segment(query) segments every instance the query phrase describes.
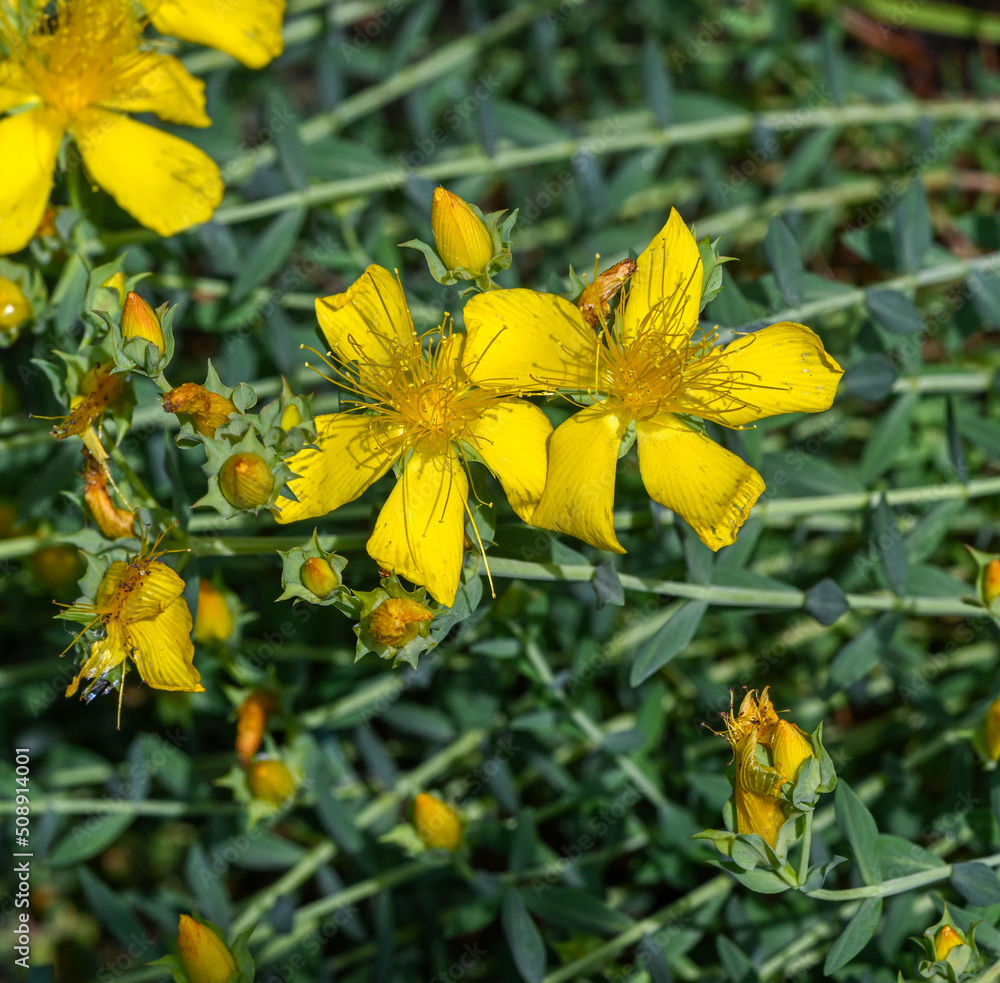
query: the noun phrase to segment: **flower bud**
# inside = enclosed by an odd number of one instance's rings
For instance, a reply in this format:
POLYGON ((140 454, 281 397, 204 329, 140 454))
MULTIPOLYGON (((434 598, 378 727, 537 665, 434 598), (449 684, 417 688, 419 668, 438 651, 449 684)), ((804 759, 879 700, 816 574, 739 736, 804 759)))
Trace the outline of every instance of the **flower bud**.
POLYGON ((245 699, 237 711, 237 732, 235 746, 240 763, 245 769, 259 748, 269 717, 277 710, 278 702, 274 695, 264 690, 256 690, 245 699))
POLYGON ((984 742, 987 753, 990 759, 995 762, 1000 761, 1000 697, 991 703, 987 711, 984 728, 984 742))
POLYGON ((83 477, 84 485, 84 498, 97 526, 107 539, 126 538, 134 534, 135 513, 118 507, 112 499, 108 487, 108 478, 106 470, 86 449, 84 453, 87 464, 83 477))
POLYGON ((982 601, 988 609, 1000 595, 1000 559, 994 558, 987 563, 983 572, 981 585, 982 601))
POLYGON ((585 319, 593 326, 603 325, 610 313, 610 302, 624 284, 636 271, 637 265, 634 260, 626 259, 598 275, 594 282, 585 288, 578 302, 578 306, 585 319))
POLYGON ((340 576, 327 559, 320 557, 311 557, 304 562, 300 570, 300 579, 302 584, 319 598, 326 599, 342 582, 340 576))
POLYGON ((213 437, 218 429, 228 421, 230 414, 238 412, 237 407, 230 399, 194 383, 186 383, 171 390, 164 396, 162 404, 164 411, 176 414, 191 421, 197 433, 203 436, 213 437))
POLYGON ((814 756, 812 747, 806 734, 796 725, 784 719, 779 719, 774 723, 771 739, 771 748, 774 765, 788 781, 795 782, 801 766, 807 758, 814 756))
POLYGON ((414 802, 414 820, 418 835, 423 844, 429 848, 441 848, 453 851, 461 850, 464 840, 464 821, 460 815, 446 803, 432 795, 425 793, 416 795, 414 802))
POLYGON ((483 222, 466 201, 439 186, 434 192, 431 217, 432 231, 439 256, 449 270, 464 268, 475 274, 484 273, 494 253, 493 241, 483 222))
POLYGON ((302 423, 302 414, 298 407, 294 403, 290 403, 283 411, 280 421, 280 425, 283 430, 288 431, 302 423))
POLYGON ((101 287, 117 290, 120 305, 124 305, 126 296, 125 277, 123 271, 118 271, 101 283, 101 287))
POLYGON ((369 631, 378 642, 397 648, 403 647, 417 636, 420 624, 433 620, 433 613, 421 604, 406 598, 387 598, 372 613, 369 631))
POLYGON ((30 303, 20 286, 15 282, 5 277, 0 276, 0 332, 8 332, 16 329, 33 314, 30 303))
POLYGON ((937 961, 946 959, 951 952, 958 947, 966 944, 965 940, 959 932, 949 924, 943 924, 934 937, 934 956, 937 961))
POLYGON ((274 483, 273 476, 267 463, 260 455, 250 452, 233 454, 224 462, 218 476, 220 490, 225 499, 236 508, 249 510, 259 508, 268 502, 272 494, 274 483))
POLYGON ((232 954, 226 945, 211 928, 186 915, 180 915, 178 945, 181 961, 190 983, 227 983, 237 971, 237 966, 232 954))
POLYGON ((166 340, 158 317, 146 302, 133 291, 129 291, 125 298, 121 318, 121 332, 125 341, 140 338, 153 344, 163 355, 166 351, 166 340))
POLYGON ((204 643, 215 641, 226 642, 232 634, 234 626, 234 615, 230 608, 225 595, 209 580, 202 578, 200 581, 197 613, 194 626, 193 636, 196 641, 204 643))
POLYGON ((42 548, 33 554, 30 561, 35 574, 44 586, 54 594, 60 594, 71 588, 83 573, 83 565, 80 554, 76 548, 63 544, 58 544, 42 548))
POLYGON ((295 790, 295 781, 289 769, 280 760, 264 759, 252 763, 247 770, 247 780, 252 796, 274 806, 279 806, 292 796, 295 790))

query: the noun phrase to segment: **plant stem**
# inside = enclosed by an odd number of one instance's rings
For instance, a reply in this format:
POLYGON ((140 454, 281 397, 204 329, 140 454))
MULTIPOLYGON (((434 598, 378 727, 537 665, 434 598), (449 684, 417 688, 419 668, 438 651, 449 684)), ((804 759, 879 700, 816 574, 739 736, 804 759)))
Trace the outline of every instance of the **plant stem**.
POLYGON ((811 850, 813 811, 811 810, 805 814, 805 827, 802 840, 801 854, 798 871, 798 883, 801 885, 805 880, 808 872, 811 850))

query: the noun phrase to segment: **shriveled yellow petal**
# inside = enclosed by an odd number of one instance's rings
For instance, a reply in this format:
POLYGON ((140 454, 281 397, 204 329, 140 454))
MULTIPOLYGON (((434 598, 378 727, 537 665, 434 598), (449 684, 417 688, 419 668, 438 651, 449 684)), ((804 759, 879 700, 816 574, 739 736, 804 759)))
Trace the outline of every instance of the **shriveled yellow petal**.
POLYGON ((695 385, 684 394, 684 404, 690 404, 690 413, 730 426, 740 426, 766 417, 789 412, 820 412, 832 405, 843 369, 826 351, 820 338, 806 326, 791 322, 782 322, 736 339, 726 347, 717 370, 712 373, 713 384, 711 390, 699 390, 695 385), (730 377, 721 379, 722 372, 730 377))
POLYGON ((127 86, 101 103, 105 108, 125 112, 153 112, 163 120, 184 125, 203 127, 210 125, 211 121, 205 112, 204 82, 189 73, 178 59, 171 56, 149 52, 137 52, 134 58, 135 70, 129 73, 127 86))
POLYGON ((204 688, 200 683, 200 675, 193 665, 194 647, 191 639, 192 619, 186 600, 178 596, 158 616, 131 623, 126 630, 133 648, 132 656, 144 681, 153 688, 174 691, 203 692, 204 688))
POLYGON ((20 250, 30 241, 40 222, 48 201, 53 182, 53 173, 56 157, 65 127, 64 120, 50 109, 42 107, 0 120, 0 193, 0 253, 10 253, 20 250))
POLYGON ((315 421, 317 429, 316 447, 306 447, 288 459, 288 465, 298 477, 288 483, 298 502, 279 497, 275 518, 280 524, 324 515, 355 499, 388 471, 397 455, 386 448, 387 434, 372 416, 344 413, 320 415, 315 421))
POLYGON ((111 194, 119 205, 144 225, 165 237, 210 219, 222 198, 223 186, 218 167, 202 150, 177 137, 110 111, 94 109, 83 112, 74 119, 72 128, 87 169, 94 181, 111 194))
POLYGON ((122 605, 121 616, 126 623, 131 621, 157 616, 175 599, 183 593, 185 586, 183 579, 173 570, 161 561, 151 561, 134 588, 129 592, 122 605))
POLYGON ((423 441, 414 448, 401 476, 381 512, 366 549, 379 566, 426 588, 433 598, 446 605, 453 604, 461 573, 468 483, 463 465, 451 446, 423 441))
POLYGON ((468 426, 473 439, 468 441, 499 479, 513 509, 525 522, 529 522, 544 489, 547 469, 547 442, 553 428, 545 414, 533 404, 520 400, 508 400, 493 405, 468 426))
POLYGON ((584 319, 578 307, 558 296, 521 288, 479 293, 466 304, 464 314, 467 336, 464 363, 470 378, 479 386, 530 391, 543 391, 557 389, 587 390, 595 387, 599 347, 597 335, 584 319))
POLYGON ((630 282, 620 326, 626 339, 634 339, 640 331, 651 331, 675 341, 677 348, 686 343, 697 324, 701 305, 703 269, 696 240, 677 211, 672 209, 667 223, 637 259, 637 269, 630 282))
POLYGON ((107 627, 106 637, 93 643, 90 654, 81 667, 78 674, 65 690, 65 697, 74 696, 82 679, 94 679, 107 673, 121 664, 126 657, 127 649, 126 637, 123 628, 112 621, 107 627))
POLYGON ((715 550, 734 542, 738 531, 765 487, 760 475, 738 457, 670 414, 661 414, 652 420, 637 423, 640 470, 646 488, 652 498, 678 514, 691 526, 706 545, 715 550))
POLYGON ((283 51, 281 29, 285 8, 285 0, 229 0, 225 3, 206 3, 202 0, 151 0, 145 4, 155 28, 160 32, 224 51, 251 68, 261 68, 283 51))
POLYGON ((315 309, 320 326, 333 352, 345 361, 360 361, 386 367, 400 348, 410 348, 415 342, 416 336, 412 320, 401 285, 393 274, 379 266, 372 264, 346 292, 315 300, 315 309))
POLYGON ((618 452, 630 420, 629 414, 609 400, 580 410, 555 429, 550 439, 548 476, 542 497, 531 519, 532 525, 569 534, 599 548, 619 553, 626 552, 615 536, 613 517, 614 495, 618 452))
POLYGON ((778 834, 786 819, 780 799, 745 789, 737 781, 734 791, 737 832, 745 834, 756 833, 772 846, 776 847, 778 834))

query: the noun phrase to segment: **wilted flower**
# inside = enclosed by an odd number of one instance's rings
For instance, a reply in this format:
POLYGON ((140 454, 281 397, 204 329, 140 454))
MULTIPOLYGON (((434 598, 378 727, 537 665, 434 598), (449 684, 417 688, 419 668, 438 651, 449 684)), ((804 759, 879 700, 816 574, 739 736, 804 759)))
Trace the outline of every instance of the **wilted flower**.
POLYGON ((126 341, 138 338, 153 344, 161 354, 166 353, 166 341, 159 318, 146 301, 135 292, 128 291, 123 306, 120 323, 122 335, 126 341))
POLYGON ((180 917, 177 943, 181 960, 190 983, 227 983, 237 971, 237 966, 233 956, 225 942, 209 927, 183 913, 180 917))
POLYGON ((134 534, 135 512, 116 506, 108 489, 108 474, 105 465, 84 448, 86 467, 83 477, 84 491, 84 499, 98 527, 104 536, 110 539, 130 537, 134 534))
POLYGON ((62 137, 67 131, 73 135, 90 179, 110 192, 121 207, 161 235, 170 235, 210 218, 222 197, 223 185, 218 167, 203 151, 178 137, 133 120, 124 114, 154 112, 167 122, 202 127, 211 124, 204 111, 204 83, 188 73, 178 59, 156 52, 141 39, 141 26, 129 0, 56 0, 53 10, 39 4, 36 21, 17 25, 6 15, 0 18, 0 40, 10 55, 0 63, 0 111, 22 110, 0 120, 0 146, 7 148, 0 165, 0 253, 21 250, 36 232, 49 198, 62 137))
POLYGON ((610 302, 626 282, 636 272, 637 266, 635 260, 625 259, 599 274, 593 282, 586 287, 578 300, 577 304, 585 320, 594 327, 604 327, 610 312, 610 302))
POLYGON ((247 782, 251 793, 255 798, 274 806, 279 806, 292 796, 296 787, 295 778, 285 764, 275 759, 263 759, 251 763, 247 770, 247 782))
POLYGON ((414 822, 420 839, 427 848, 441 848, 453 851, 461 850, 463 844, 465 824, 463 819, 451 806, 434 796, 426 793, 421 793, 414 798, 414 822))
POLYGON ((195 383, 186 383, 170 390, 164 397, 162 404, 164 410, 178 415, 182 420, 189 419, 197 432, 203 436, 213 437, 218 429, 228 421, 230 414, 238 412, 232 400, 195 383))
POLYGON ((421 604, 408 598, 397 598, 389 597, 376 607, 372 613, 368 630, 375 639, 382 644, 394 647, 401 648, 416 637, 421 624, 433 620, 434 613, 421 604))
POLYGON ((554 431, 549 446, 549 466, 545 489, 530 521, 534 525, 570 534, 602 549, 624 552, 614 532, 613 513, 616 466, 622 442, 630 432, 636 434, 641 476, 651 498, 682 516, 713 551, 731 543, 765 487, 760 475, 739 457, 713 442, 690 417, 738 428, 778 413, 825 411, 832 403, 842 369, 826 352, 819 337, 804 325, 784 321, 719 346, 715 333, 696 337, 702 300, 703 266, 697 243, 675 210, 662 230, 639 258, 627 295, 617 309, 615 321, 595 332, 578 307, 557 296, 523 289, 489 291, 472 298, 463 312, 468 333, 464 362, 474 383, 535 392, 561 390, 580 393, 589 402, 554 431))
POLYGON ((272 472, 266 461, 257 453, 248 452, 231 455, 223 464, 218 476, 220 490, 225 499, 236 508, 246 510, 260 508, 268 502, 274 489, 274 480, 272 472))
POLYGON ((442 260, 449 271, 464 269, 473 274, 483 274, 494 254, 494 246, 489 232, 481 219, 465 200, 439 186, 433 193, 431 221, 435 245, 442 260))
POLYGON ((95 422, 99 422, 110 406, 122 396, 125 386, 124 375, 113 371, 115 367, 112 361, 95 364, 81 380, 78 396, 74 397, 69 414, 51 430, 51 434, 58 439, 64 439, 69 436, 83 436, 95 422))
POLYGON ((274 694, 264 690, 255 690, 242 702, 237 712, 237 732, 235 746, 238 758, 241 764, 246 767, 260 746, 268 720, 278 707, 278 701, 274 694))
POLYGON ((224 593, 209 580, 202 578, 199 585, 199 596, 194 628, 194 640, 203 643, 215 641, 226 642, 232 634, 235 622, 234 614, 224 593))

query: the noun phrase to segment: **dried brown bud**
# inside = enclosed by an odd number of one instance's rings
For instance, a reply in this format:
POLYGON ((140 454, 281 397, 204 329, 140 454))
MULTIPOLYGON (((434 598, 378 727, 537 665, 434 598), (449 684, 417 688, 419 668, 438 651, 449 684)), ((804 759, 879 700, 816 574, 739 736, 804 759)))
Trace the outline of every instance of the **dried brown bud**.
POLYGON ((123 538, 133 535, 134 531, 135 513, 118 507, 114 502, 108 489, 108 475, 104 465, 93 457, 89 451, 84 449, 86 468, 83 476, 84 488, 84 498, 96 524, 104 536, 110 539, 123 538))
POLYGON ((628 279, 636 272, 637 265, 634 260, 626 259, 601 273, 594 282, 586 287, 577 303, 585 319, 593 326, 598 327, 605 323, 610 312, 610 302, 628 279))
POLYGON ((183 419, 190 419, 197 433, 203 436, 213 437, 218 429, 228 421, 230 414, 238 412, 237 408, 231 400, 194 383, 187 383, 173 389, 164 396, 162 404, 164 411, 176 414, 183 419))
POLYGON ((404 646, 418 635, 420 624, 433 620, 433 613, 421 604, 406 598, 388 598, 373 611, 369 629, 373 637, 382 644, 398 648, 404 646))

